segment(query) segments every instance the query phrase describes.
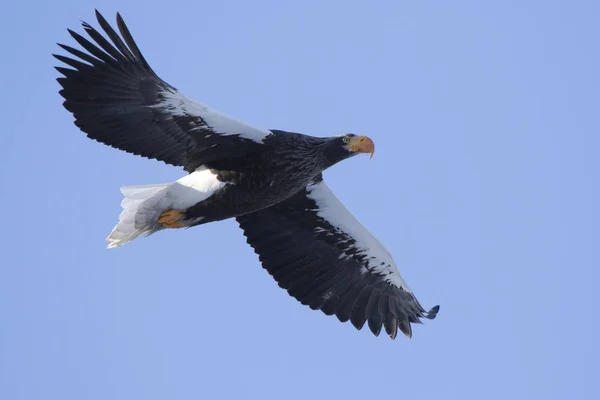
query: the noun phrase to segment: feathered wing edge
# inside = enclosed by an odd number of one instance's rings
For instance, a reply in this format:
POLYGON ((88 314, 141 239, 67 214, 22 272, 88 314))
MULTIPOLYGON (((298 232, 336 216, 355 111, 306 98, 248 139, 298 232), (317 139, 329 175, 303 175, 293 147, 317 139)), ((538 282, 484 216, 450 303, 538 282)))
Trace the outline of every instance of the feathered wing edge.
POLYGON ((264 139, 272 133, 268 130, 257 128, 212 109, 205 104, 192 100, 164 81, 154 72, 139 49, 121 15, 117 13, 117 24, 121 37, 97 10, 96 17, 108 40, 88 23, 82 23, 84 29, 94 43, 73 31, 67 30, 85 52, 63 44, 58 45, 72 56, 52 55, 70 68, 55 67, 64 76, 57 79, 62 88, 59 92, 64 99, 63 106, 75 116, 75 124, 92 139, 127 152, 185 168, 189 173, 206 163, 225 158, 238 157, 259 149, 264 139))
MULTIPOLYGON (((381 263, 387 262, 386 255, 373 254, 374 247, 365 250, 355 232, 345 231, 319 215, 320 204, 311 197, 311 190, 307 189, 281 203, 261 211, 237 218, 247 240, 258 255, 263 266, 282 288, 303 304, 315 310, 320 310, 327 315, 336 315, 341 322, 350 321, 359 330, 367 323, 372 333, 378 337, 382 327, 393 340, 400 329, 408 338, 412 336, 411 323, 421 323, 420 318, 434 319, 439 311, 439 305, 426 312, 408 287, 402 287, 403 281, 390 277, 390 273, 399 274, 395 266, 381 263)), ((329 199, 335 207, 342 207, 333 199, 329 199)), ((344 218, 351 218, 345 212, 349 212, 344 207, 344 218)), ((316 184, 325 184, 321 181, 316 184)))
POLYGON ((148 107, 160 103, 160 93, 167 92, 176 93, 176 89, 159 78, 149 65, 130 33, 121 15, 117 13, 117 25, 122 37, 111 27, 103 16, 96 9, 96 18, 112 44, 87 22, 81 22, 84 29, 94 43, 68 28, 69 33, 84 51, 59 43, 60 47, 74 57, 52 54, 55 58, 71 68, 55 67, 63 76, 56 79, 63 89, 58 92, 64 99, 63 105, 75 118, 75 124, 90 138, 115 148, 137 155, 162 161, 175 166, 186 166, 188 162, 188 154, 195 146, 194 139, 166 112, 148 107))

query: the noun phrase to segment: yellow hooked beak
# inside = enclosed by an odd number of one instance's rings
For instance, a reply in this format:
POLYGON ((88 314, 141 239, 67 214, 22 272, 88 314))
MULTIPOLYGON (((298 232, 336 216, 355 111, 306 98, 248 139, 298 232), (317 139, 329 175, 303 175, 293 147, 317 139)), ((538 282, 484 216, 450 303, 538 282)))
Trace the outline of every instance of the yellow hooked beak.
POLYGON ((375 146, 373 141, 369 137, 365 136, 354 137, 350 138, 350 142, 344 147, 353 152, 364 153, 370 153, 370 158, 372 158, 375 150, 375 146))

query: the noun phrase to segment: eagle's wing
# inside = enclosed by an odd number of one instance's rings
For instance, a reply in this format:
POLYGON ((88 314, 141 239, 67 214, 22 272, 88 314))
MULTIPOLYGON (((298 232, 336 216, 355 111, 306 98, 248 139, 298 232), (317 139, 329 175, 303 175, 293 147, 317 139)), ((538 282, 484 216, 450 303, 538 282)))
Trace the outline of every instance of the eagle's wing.
POLYGON ((378 336, 383 325, 390 338, 395 338, 398 329, 411 338, 412 332, 410 323, 418 323, 420 317, 434 319, 439 309, 438 305, 426 313, 402 278, 390 254, 384 247, 344 206, 320 177, 290 199, 264 210, 237 218, 248 242, 259 256, 263 266, 287 292, 303 304, 322 311, 328 315, 335 314, 342 323, 350 320, 357 329, 361 329, 367 320, 370 330, 378 336))
POLYGON ((57 79, 63 88, 59 93, 65 98, 64 107, 74 115, 76 125, 91 138, 116 148, 149 158, 157 159, 176 166, 182 166, 191 171, 200 165, 217 159, 240 156, 260 148, 264 138, 270 135, 271 131, 256 128, 219 113, 201 103, 192 101, 156 75, 139 50, 121 16, 117 13, 117 23, 121 37, 115 31, 96 10, 97 20, 112 44, 87 23, 83 23, 84 29, 95 44, 69 29, 70 34, 88 53, 60 44, 62 48, 75 57, 71 58, 60 55, 54 55, 57 59, 73 68, 55 68, 65 76, 57 79))

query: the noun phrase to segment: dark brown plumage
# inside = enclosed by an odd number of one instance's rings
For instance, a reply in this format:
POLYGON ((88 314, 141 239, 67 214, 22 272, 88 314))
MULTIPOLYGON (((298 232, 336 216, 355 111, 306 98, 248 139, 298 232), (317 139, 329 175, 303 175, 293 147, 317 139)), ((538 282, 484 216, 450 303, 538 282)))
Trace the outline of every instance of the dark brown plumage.
POLYGON ((389 252, 345 208, 323 181, 322 172, 341 161, 361 153, 374 153, 374 144, 370 138, 350 134, 321 138, 295 133, 257 128, 224 115, 201 103, 193 101, 157 76, 143 56, 121 17, 117 13, 117 24, 120 36, 97 11, 97 19, 108 40, 85 22, 83 26, 91 41, 70 30, 71 35, 87 53, 66 45, 59 45, 71 56, 55 55, 57 59, 69 67, 56 67, 63 77, 58 78, 65 108, 74 115, 76 125, 92 139, 121 150, 183 168, 188 174, 174 183, 124 187, 123 210, 115 227, 107 239, 110 247, 118 247, 136 238, 166 229, 189 227, 229 218, 236 218, 264 267, 289 294, 312 308, 337 317, 342 322, 350 321, 359 330, 366 324, 376 336, 383 327, 390 338, 395 338, 398 330, 411 337, 411 323, 418 323, 421 318, 434 319, 439 309, 437 305, 426 313, 402 278, 389 252))

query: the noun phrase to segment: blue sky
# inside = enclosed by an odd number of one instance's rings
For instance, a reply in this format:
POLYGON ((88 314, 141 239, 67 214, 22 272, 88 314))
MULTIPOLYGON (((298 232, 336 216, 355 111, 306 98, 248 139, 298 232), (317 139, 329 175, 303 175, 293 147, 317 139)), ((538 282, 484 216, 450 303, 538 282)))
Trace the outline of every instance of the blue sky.
POLYGON ((2 265, 0 269, 0 399, 128 399, 248 398, 277 399, 394 397, 408 399, 600 399, 596 381, 600 370, 597 315, 600 256, 599 172, 600 3, 593 1, 302 1, 234 1, 142 2, 59 0, 52 2, 3 2, 0 8, 2 64, 0 189, 2 265), (335 166, 324 177, 347 206, 392 251, 405 278, 424 306, 442 305, 438 318, 414 329, 414 339, 377 337, 304 307, 279 288, 259 263, 233 220, 184 231, 163 232, 109 252, 103 240, 118 219, 121 185, 169 182, 183 175, 178 169, 116 151, 84 138, 61 105, 51 53, 59 51, 54 42, 73 44, 65 28, 79 30, 79 18, 94 23, 93 8, 97 8, 112 22, 120 10, 148 61, 164 80, 216 109, 256 125, 324 136, 348 132, 370 135, 378 146, 375 158, 358 157, 335 166))

